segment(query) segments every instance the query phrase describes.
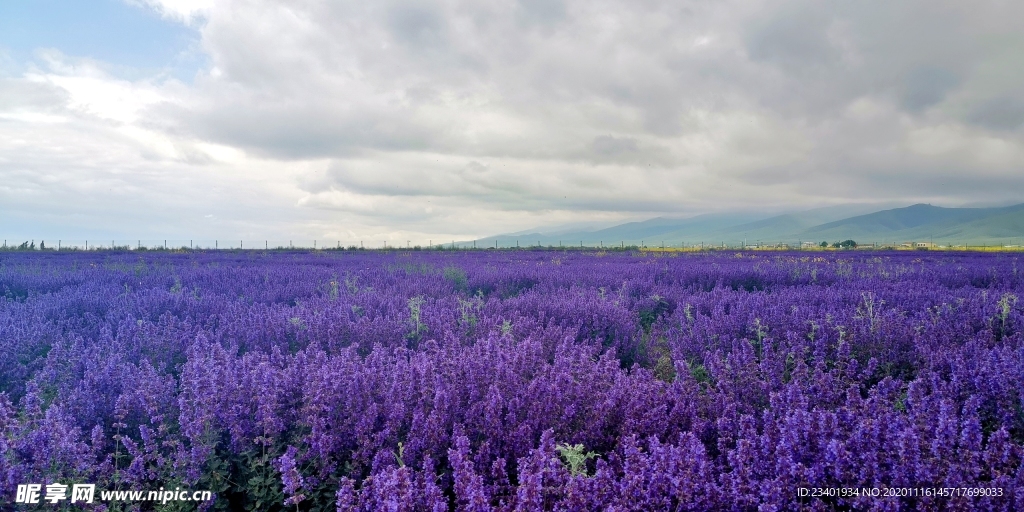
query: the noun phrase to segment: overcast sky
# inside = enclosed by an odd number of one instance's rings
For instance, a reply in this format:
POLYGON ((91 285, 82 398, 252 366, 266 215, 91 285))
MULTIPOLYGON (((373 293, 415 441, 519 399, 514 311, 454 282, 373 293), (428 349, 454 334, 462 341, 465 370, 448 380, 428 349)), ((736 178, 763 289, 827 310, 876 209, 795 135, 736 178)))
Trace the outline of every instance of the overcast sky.
POLYGON ((6 238, 210 238, 414 241, 464 239, 548 224, 602 222, 735 210, 781 211, 847 203, 930 203, 946 206, 1024 201, 1024 1, 983 1, 531 0, 342 1, 328 0, 5 0, 0 3, 0 229, 6 238))

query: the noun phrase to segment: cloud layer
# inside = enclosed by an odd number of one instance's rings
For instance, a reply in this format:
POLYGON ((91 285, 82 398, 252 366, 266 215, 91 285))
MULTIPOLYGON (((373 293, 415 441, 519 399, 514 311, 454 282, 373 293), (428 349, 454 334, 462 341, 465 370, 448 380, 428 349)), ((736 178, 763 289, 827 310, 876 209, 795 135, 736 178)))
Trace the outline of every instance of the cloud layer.
POLYGON ((26 229, 102 232, 120 236, 196 236, 414 239, 471 237, 550 223, 624 219, 738 209, 780 210, 853 202, 927 201, 945 205, 1024 200, 1024 60, 1024 5, 1005 2, 821 2, 551 0, 334 2, 325 0, 132 0, 132 4, 196 29, 206 66, 188 83, 161 76, 125 78, 100 61, 42 50, 33 61, 0 68, 0 209, 26 229))

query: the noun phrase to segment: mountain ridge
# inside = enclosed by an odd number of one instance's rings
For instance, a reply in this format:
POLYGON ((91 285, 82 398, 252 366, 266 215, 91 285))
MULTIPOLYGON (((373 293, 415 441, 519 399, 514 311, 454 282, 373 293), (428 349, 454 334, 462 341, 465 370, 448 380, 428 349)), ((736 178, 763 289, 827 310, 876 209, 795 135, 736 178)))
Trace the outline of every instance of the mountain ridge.
POLYGON ((858 210, 870 209, 870 205, 856 205, 821 208, 773 215, 745 212, 707 214, 684 218, 658 217, 641 221, 628 222, 601 229, 568 230, 546 234, 537 229, 532 233, 520 232, 487 237, 458 244, 464 246, 470 245, 507 247, 516 245, 573 246, 580 244, 590 246, 644 245, 649 246, 711 245, 796 244, 808 241, 829 242, 851 239, 863 244, 880 243, 933 242, 937 245, 989 244, 1024 245, 1024 203, 1009 206, 958 208, 919 203, 908 206, 884 209, 857 214, 858 210))

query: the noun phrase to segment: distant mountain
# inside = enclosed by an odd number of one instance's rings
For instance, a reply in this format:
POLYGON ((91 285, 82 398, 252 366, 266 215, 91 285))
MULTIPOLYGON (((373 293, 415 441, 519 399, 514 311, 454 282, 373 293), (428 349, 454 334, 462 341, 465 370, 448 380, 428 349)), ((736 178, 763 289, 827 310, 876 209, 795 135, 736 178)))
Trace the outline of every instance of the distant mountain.
MULTIPOLYGON (((687 218, 672 218, 660 217, 643 221, 626 223, 602 229, 574 229, 566 227, 494 236, 474 241, 479 246, 492 246, 496 243, 502 247, 519 245, 569 246, 624 245, 671 246, 705 244, 718 245, 797 243, 804 241, 824 241, 831 242, 852 239, 862 244, 919 241, 933 241, 938 244, 985 244, 1024 245, 1024 204, 987 208, 947 208, 923 204, 877 211, 878 206, 861 204, 827 207, 772 216, 754 213, 710 214, 687 218)), ((468 246, 474 242, 463 242, 458 245, 468 246)))
POLYGON ((589 238, 613 242, 617 240, 627 242, 644 240, 651 242, 658 238, 665 239, 674 239, 683 234, 688 237, 692 237, 716 232, 738 224, 745 223, 763 216, 756 214, 711 214, 682 219, 658 218, 645 221, 625 224, 591 233, 589 238))
POLYGON ((826 207, 774 216, 769 218, 741 225, 731 226, 711 235, 725 243, 743 242, 747 244, 801 241, 807 238, 801 236, 805 231, 820 224, 877 211, 880 205, 855 204, 826 207))
POLYGON ((1024 233, 1024 204, 997 208, 946 208, 923 204, 918 204, 907 207, 892 209, 854 217, 824 224, 806 230, 801 234, 812 239, 832 240, 837 238, 881 242, 926 241, 933 240, 937 243, 1014 242, 1018 245, 1024 233))
POLYGON ((795 214, 786 214, 742 225, 730 227, 715 234, 721 241, 745 241, 749 243, 755 243, 759 241, 770 241, 786 239, 816 224, 812 221, 795 214))
POLYGON ((545 236, 555 236, 563 234, 579 232, 588 232, 615 226, 621 224, 616 222, 581 222, 577 223, 573 223, 543 226, 535 227, 507 234, 502 236, 534 236, 538 234, 545 236))
MULTIPOLYGON (((765 216, 764 214, 741 213, 731 214, 710 214, 681 219, 660 217, 638 222, 631 222, 603 229, 551 232, 513 233, 488 237, 476 240, 476 244, 481 247, 493 246, 497 242, 500 247, 516 246, 517 241, 520 245, 529 246, 540 244, 545 246, 572 245, 584 244, 588 246, 605 245, 636 245, 642 242, 648 245, 657 240, 676 240, 674 244, 681 243, 672 237, 679 233, 685 233, 692 237, 715 232, 737 225, 747 223, 765 216)), ((458 245, 467 246, 471 242, 463 242, 458 245)))

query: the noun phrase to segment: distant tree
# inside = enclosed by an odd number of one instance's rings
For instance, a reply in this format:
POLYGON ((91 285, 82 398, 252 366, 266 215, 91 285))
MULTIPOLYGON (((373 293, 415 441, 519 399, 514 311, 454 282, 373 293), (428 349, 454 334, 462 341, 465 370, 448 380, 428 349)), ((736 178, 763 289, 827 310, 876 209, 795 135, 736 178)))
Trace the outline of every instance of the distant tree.
POLYGON ((44 250, 46 249, 44 240, 43 242, 42 240, 40 243, 40 250, 44 250))
POLYGON ((818 245, 823 248, 826 248, 830 245, 826 242, 828 241, 823 241, 818 245))
POLYGON ((839 243, 840 248, 857 248, 857 244, 854 240, 848 239, 839 243))

